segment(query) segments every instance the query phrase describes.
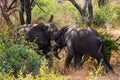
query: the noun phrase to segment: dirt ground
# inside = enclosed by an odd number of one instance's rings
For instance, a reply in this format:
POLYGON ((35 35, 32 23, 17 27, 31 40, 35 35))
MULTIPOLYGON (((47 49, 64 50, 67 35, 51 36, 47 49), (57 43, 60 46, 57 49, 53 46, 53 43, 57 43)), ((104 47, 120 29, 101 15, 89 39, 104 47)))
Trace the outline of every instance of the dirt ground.
MULTIPOLYGON (((112 53, 111 57, 110 62, 114 70, 114 74, 113 72, 106 73, 105 70, 100 71, 100 74, 99 75, 95 75, 91 73, 94 72, 94 71, 96 64, 94 60, 93 59, 89 59, 86 61, 85 62, 81 67, 80 70, 76 71, 74 70, 73 65, 73 61, 72 64, 70 66, 69 70, 67 71, 64 70, 64 63, 66 55, 66 50, 61 51, 60 56, 62 58, 61 60, 57 60, 57 58, 55 63, 57 67, 57 68, 55 67, 57 71, 57 73, 66 77, 67 79, 68 80, 120 80, 120 49, 116 51, 112 51, 112 53)), ((116 29, 111 29, 107 31, 107 33, 112 34, 114 38, 112 39, 115 39, 120 36, 120 29, 119 27, 116 29)), ((119 43, 120 41, 120 40, 118 41, 119 43)))

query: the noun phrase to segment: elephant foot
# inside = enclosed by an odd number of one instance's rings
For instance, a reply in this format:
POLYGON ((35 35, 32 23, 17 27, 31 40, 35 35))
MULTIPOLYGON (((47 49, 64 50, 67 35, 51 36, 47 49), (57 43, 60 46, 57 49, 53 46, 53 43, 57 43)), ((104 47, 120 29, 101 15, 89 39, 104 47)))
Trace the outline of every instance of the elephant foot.
POLYGON ((60 73, 63 75, 69 73, 69 69, 68 68, 64 68, 64 70, 60 73))
POLYGON ((115 73, 114 70, 108 67, 105 67, 105 72, 108 73, 110 72, 115 73))
POLYGON ((67 63, 66 62, 64 68, 68 69, 69 68, 69 64, 67 63))
POLYGON ((75 69, 75 71, 77 71, 81 68, 77 66, 76 66, 75 69))

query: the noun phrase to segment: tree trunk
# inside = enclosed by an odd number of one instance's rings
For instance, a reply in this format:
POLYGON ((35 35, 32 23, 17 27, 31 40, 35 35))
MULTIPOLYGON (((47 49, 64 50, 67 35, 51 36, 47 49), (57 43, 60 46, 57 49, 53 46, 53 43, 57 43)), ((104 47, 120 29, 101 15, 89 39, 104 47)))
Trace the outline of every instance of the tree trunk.
POLYGON ((2 1, 0 1, 0 7, 2 14, 2 15, 6 21, 7 23, 8 24, 12 26, 13 26, 13 24, 7 12, 6 11, 6 4, 7 6, 6 0, 5 0, 5 4, 4 5, 2 1))
POLYGON ((98 0, 98 6, 100 7, 105 5, 105 1, 103 0, 98 0))
POLYGON ((20 0, 21 5, 21 9, 19 13, 20 19, 20 21, 22 25, 25 24, 30 24, 31 22, 31 12, 32 8, 31 8, 34 1, 35 0, 20 0), (24 12, 26 12, 26 20, 24 20, 24 12))
POLYGON ((69 0, 77 9, 82 17, 83 17, 83 13, 81 7, 77 4, 75 0, 69 0))

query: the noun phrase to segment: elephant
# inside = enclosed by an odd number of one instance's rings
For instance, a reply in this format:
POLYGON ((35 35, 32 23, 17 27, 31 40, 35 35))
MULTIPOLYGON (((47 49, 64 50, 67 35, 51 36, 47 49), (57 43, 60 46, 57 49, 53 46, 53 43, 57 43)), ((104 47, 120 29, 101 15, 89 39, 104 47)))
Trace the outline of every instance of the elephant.
POLYGON ((69 68, 70 63, 73 57, 74 57, 74 65, 75 69, 79 69, 80 67, 81 62, 83 54, 84 55, 90 56, 96 59, 99 65, 102 61, 102 64, 106 70, 106 72, 113 71, 113 69, 111 65, 108 60, 107 55, 104 50, 104 45, 102 39, 99 35, 97 31, 90 27, 86 28, 78 28, 75 26, 66 26, 57 31, 54 35, 54 39, 56 43, 53 50, 58 59, 60 59, 60 57, 58 55, 58 49, 61 49, 66 46, 68 51, 67 56, 65 62, 65 67, 68 68, 69 68))
POLYGON ((53 36, 52 36, 56 31, 57 33, 58 29, 54 23, 52 22, 54 18, 54 17, 55 16, 51 15, 48 21, 49 22, 44 23, 40 23, 32 25, 33 24, 25 24, 20 26, 15 30, 13 35, 12 36, 15 40, 16 38, 16 42, 20 42, 19 37, 24 36, 25 36, 26 41, 30 42, 34 42, 38 45, 38 49, 35 49, 35 51, 39 54, 40 54, 39 50, 41 50, 44 56, 45 54, 46 58, 50 57, 48 56, 48 52, 52 51, 51 50, 51 40, 53 40, 53 36))
POLYGON ((52 36, 51 35, 57 31, 58 31, 58 29, 54 23, 50 22, 46 23, 40 23, 32 25, 28 24, 30 25, 25 25, 21 26, 16 30, 17 34, 18 37, 25 35, 25 40, 28 42, 35 42, 38 46, 38 48, 34 50, 39 54, 41 54, 40 51, 41 50, 43 54, 43 56, 44 54, 46 58, 49 58, 48 53, 49 52, 51 51, 51 44, 52 36), (21 36, 21 32, 24 32, 24 34, 22 35, 21 36))

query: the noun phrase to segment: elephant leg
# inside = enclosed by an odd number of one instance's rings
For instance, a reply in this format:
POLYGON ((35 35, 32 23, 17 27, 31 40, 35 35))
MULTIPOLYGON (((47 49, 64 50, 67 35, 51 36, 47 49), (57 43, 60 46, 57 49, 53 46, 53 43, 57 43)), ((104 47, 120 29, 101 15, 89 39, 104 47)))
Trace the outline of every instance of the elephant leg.
MULTIPOLYGON (((97 58, 98 66, 101 62, 101 66, 102 64, 105 68, 107 73, 108 72, 111 70, 112 72, 113 70, 110 64, 107 59, 107 55, 103 53, 102 52, 103 55, 101 57, 97 58)), ((100 56, 100 55, 99 54, 99 56, 100 56)))
POLYGON ((107 55, 104 51, 102 47, 102 52, 101 52, 103 56, 103 65, 105 66, 106 70, 107 73, 109 70, 113 71, 113 69, 109 62, 107 55))
POLYGON ((48 54, 51 50, 51 46, 49 45, 44 45, 38 44, 38 46, 37 53, 40 54, 41 54, 40 51, 41 50, 43 54, 43 56, 44 54, 47 60, 50 56, 48 54))
POLYGON ((65 63, 65 67, 68 68, 69 68, 70 63, 74 55, 74 49, 72 44, 71 43, 70 41, 67 45, 68 51, 68 52, 65 63))
POLYGON ((103 59, 102 63, 106 69, 106 72, 111 71, 109 70, 113 71, 112 67, 109 62, 108 57, 104 50, 104 45, 103 47, 101 40, 100 42, 100 46, 98 54, 102 55, 101 56, 101 59, 103 59))
POLYGON ((75 53, 74 64, 75 69, 78 70, 80 68, 81 62, 81 61, 83 54, 75 53))
POLYGON ((50 45, 46 45, 44 46, 43 47, 43 53, 46 55, 49 51, 50 53, 51 47, 50 49, 50 45))
POLYGON ((98 58, 96 58, 98 65, 99 65, 102 59, 98 58))
POLYGON ((59 53, 57 52, 60 47, 57 45, 55 45, 53 49, 54 52, 54 56, 58 59, 62 59, 59 57, 59 53))
MULTIPOLYGON (((53 63, 53 60, 49 54, 48 54, 51 50, 51 46, 49 45, 44 45, 40 46, 37 46, 40 48, 38 49, 42 51, 42 55, 45 56, 45 57, 48 61, 47 65, 48 67, 52 67, 53 63)), ((40 55, 40 52, 39 53, 40 55)))
POLYGON ((106 68, 106 72, 111 71, 109 70, 113 71, 113 70, 109 62, 108 57, 104 50, 104 46, 103 45, 102 40, 99 39, 99 46, 98 53, 100 56, 100 57, 103 61, 102 60, 102 65, 106 68))
POLYGON ((50 45, 47 45, 43 46, 43 53, 45 56, 47 60, 50 56, 48 53, 51 51, 50 45))

